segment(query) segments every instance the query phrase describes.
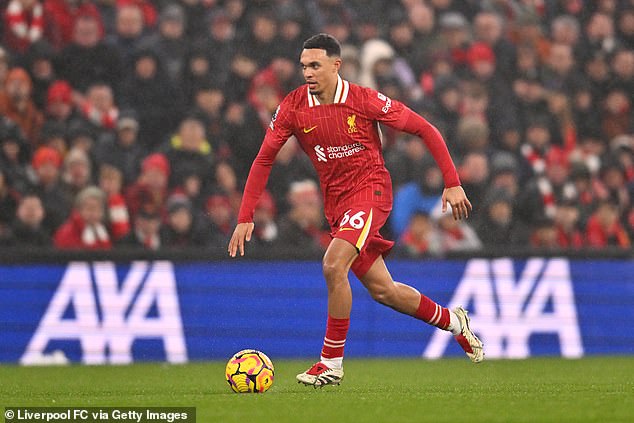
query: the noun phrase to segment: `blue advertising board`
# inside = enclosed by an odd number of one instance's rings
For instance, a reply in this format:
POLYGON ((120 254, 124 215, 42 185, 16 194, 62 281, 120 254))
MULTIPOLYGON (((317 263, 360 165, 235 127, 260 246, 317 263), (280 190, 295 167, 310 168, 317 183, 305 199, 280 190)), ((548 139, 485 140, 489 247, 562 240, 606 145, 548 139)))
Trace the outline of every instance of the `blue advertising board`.
MULTIPOLYGON (((224 359, 242 348, 259 348, 273 357, 316 358, 321 350, 326 318, 326 291, 319 262, 220 262, 176 263, 168 261, 138 261, 127 263, 101 262, 72 262, 61 265, 0 265, 0 361, 30 364, 81 362, 88 364, 125 363, 147 360, 164 360, 175 364, 195 360, 224 359)), ((571 358, 597 354, 634 354, 634 263, 630 260, 576 260, 538 257, 519 260, 509 258, 419 261, 390 261, 389 266, 394 279, 408 283, 438 302, 451 307, 461 304, 471 311, 472 325, 484 342, 487 358, 522 358, 539 355, 558 355, 571 358)), ((346 357, 391 356, 436 358, 462 354, 450 335, 374 302, 359 282, 352 276, 353 310, 346 348, 346 357)))

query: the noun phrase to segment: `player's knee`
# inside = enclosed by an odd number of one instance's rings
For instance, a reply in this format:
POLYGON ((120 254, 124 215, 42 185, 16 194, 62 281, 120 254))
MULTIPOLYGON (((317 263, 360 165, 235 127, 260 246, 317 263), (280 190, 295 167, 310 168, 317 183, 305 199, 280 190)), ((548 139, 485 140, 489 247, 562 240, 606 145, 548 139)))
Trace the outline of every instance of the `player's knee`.
POLYGON ((325 278, 328 284, 336 283, 339 281, 345 280, 347 275, 346 268, 345 264, 337 260, 324 260, 322 264, 322 270, 325 278))

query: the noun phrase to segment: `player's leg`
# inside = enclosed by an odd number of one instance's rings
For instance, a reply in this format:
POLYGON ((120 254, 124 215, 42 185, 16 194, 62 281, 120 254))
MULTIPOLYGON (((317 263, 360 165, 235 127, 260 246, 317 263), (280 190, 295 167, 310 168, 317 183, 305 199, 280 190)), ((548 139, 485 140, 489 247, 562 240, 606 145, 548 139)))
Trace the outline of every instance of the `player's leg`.
POLYGON ((321 354, 320 361, 305 372, 297 375, 298 382, 317 387, 332 384, 339 384, 343 377, 343 358, 345 343, 349 325, 352 302, 352 295, 348 275, 349 270, 358 253, 355 247, 347 241, 335 237, 331 242, 324 256, 322 265, 324 277, 326 281, 328 292, 328 316, 326 330, 321 354))
POLYGON ((370 267, 368 271, 360 277, 360 280, 375 300, 398 311, 424 321, 441 329, 451 331, 460 345, 471 360, 476 363, 482 361, 483 357, 482 343, 470 329, 467 313, 462 307, 456 307, 453 311, 441 306, 412 287, 393 280, 386 266, 382 256, 379 256, 370 267))

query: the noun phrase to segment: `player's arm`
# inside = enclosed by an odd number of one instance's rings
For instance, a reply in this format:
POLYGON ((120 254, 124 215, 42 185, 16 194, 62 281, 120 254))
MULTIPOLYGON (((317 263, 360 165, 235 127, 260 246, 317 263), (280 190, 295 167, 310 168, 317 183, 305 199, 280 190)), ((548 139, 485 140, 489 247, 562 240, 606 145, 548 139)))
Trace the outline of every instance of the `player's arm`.
POLYGON ((443 214, 447 208, 447 204, 451 205, 453 215, 456 220, 468 217, 469 213, 472 209, 472 205, 468 199, 461 185, 458 174, 445 142, 442 136, 435 126, 400 102, 392 100, 377 92, 376 97, 371 99, 370 104, 375 105, 376 119, 394 128, 420 137, 434 158, 442 173, 445 187, 441 200, 443 214))
POLYGON ((261 195, 265 188, 276 156, 283 145, 291 135, 290 120, 286 114, 282 112, 283 103, 274 114, 261 147, 251 167, 246 183, 238 216, 238 222, 228 245, 228 252, 231 257, 235 257, 238 252, 243 256, 245 243, 250 241, 254 228, 253 217, 255 208, 261 195))

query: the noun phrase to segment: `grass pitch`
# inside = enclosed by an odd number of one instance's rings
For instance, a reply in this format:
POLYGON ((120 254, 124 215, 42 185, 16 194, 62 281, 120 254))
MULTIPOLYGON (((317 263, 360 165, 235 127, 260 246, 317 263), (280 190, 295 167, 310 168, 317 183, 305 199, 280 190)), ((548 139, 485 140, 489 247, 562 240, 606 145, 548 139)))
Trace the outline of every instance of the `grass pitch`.
POLYGON ((346 375, 342 385, 316 389, 296 384, 294 375, 313 364, 307 361, 273 360, 276 368, 275 382, 271 390, 264 394, 233 394, 224 379, 224 363, 214 362, 182 365, 138 364, 128 366, 0 367, 0 394, 1 406, 190 406, 197 407, 197 422, 301 422, 474 422, 634 422, 634 357, 597 357, 574 360, 543 358, 518 361, 486 361, 476 366, 463 359, 447 359, 432 361, 417 359, 345 360, 346 375))

